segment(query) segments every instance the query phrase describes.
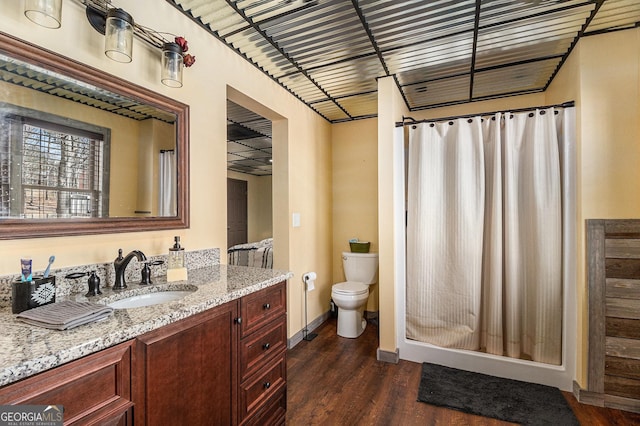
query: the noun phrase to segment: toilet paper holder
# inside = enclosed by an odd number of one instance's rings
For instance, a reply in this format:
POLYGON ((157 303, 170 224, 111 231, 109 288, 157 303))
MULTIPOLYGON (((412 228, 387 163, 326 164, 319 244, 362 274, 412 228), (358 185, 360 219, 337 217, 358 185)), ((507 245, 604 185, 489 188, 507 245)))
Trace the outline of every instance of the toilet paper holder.
POLYGON ((303 340, 310 341, 317 337, 317 333, 309 333, 308 330, 307 307, 307 293, 314 289, 314 283, 317 277, 316 272, 308 272, 303 274, 302 278, 305 288, 305 326, 303 330, 303 340))
POLYGON ((303 280, 305 283, 309 281, 314 280, 318 277, 317 276, 315 272, 308 272, 303 275, 303 280))

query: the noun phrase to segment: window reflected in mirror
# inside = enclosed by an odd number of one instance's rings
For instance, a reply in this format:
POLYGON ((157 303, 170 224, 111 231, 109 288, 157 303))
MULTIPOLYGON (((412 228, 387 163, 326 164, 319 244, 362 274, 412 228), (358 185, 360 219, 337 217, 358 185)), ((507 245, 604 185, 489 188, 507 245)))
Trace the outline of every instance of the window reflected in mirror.
MULTIPOLYGON (((7 115, 2 118, 2 131, 0 138, 0 216, 39 219, 86 217, 107 217, 109 210, 108 177, 109 173, 109 164, 104 162, 104 157, 109 158, 108 132, 103 134, 32 118, 33 112, 29 116, 19 115, 7 115)), ((14 107, 16 111, 21 109, 14 107)))

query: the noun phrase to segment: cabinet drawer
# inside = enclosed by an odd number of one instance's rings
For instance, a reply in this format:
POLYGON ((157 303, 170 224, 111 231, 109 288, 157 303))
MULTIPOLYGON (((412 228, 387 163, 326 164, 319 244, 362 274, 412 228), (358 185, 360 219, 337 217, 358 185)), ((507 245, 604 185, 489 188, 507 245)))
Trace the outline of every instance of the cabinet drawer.
POLYGON ((133 342, 127 342, 77 360, 0 389, 0 404, 62 405, 64 409, 64 424, 92 424, 109 422, 107 419, 121 418, 132 407, 130 374, 133 342))
POLYGON ((261 426, 284 425, 286 420, 286 389, 284 389, 273 396, 263 407, 247 418, 242 422, 242 426, 261 426))
POLYGON ((283 315, 286 311, 286 288, 285 281, 281 283, 256 292, 241 299, 241 315, 242 319, 241 328, 241 337, 247 336, 278 316, 283 315))
POLYGON ((272 357, 286 349, 286 316, 281 317, 253 334, 242 340, 240 347, 240 372, 242 380, 252 374, 259 369, 272 357))
POLYGON ((250 379, 242 383, 240 391, 241 395, 241 419, 245 418, 261 407, 276 393, 285 388, 286 382, 286 365, 285 352, 283 351, 280 356, 273 360, 265 366, 261 373, 255 375, 250 379))

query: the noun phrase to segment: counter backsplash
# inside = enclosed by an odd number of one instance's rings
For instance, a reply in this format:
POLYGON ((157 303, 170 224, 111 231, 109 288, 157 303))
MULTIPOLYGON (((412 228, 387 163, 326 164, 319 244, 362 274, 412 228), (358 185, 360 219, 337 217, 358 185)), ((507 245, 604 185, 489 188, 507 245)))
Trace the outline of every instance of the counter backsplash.
MULTIPOLYGON (((89 276, 75 279, 66 279, 65 276, 72 273, 96 271, 101 281, 101 288, 112 286, 115 280, 115 273, 113 262, 94 264, 55 269, 51 269, 50 275, 56 275, 56 297, 67 296, 76 293, 86 293, 88 289, 87 281, 89 276)), ((220 264, 220 248, 209 249, 190 251, 186 251, 185 256, 187 270, 220 264)), ((21 279, 19 273, 15 274, 0 276, 0 308, 11 307, 11 282, 21 279)), ((140 283, 142 264, 134 258, 126 269, 125 280, 131 283, 140 283)), ((152 278, 166 275, 168 254, 150 256, 146 259, 151 262, 159 260, 164 262, 160 265, 151 266, 152 278)), ((34 275, 41 275, 45 270, 34 271, 34 275)), ((15 268, 19 270, 19 262, 15 268)))

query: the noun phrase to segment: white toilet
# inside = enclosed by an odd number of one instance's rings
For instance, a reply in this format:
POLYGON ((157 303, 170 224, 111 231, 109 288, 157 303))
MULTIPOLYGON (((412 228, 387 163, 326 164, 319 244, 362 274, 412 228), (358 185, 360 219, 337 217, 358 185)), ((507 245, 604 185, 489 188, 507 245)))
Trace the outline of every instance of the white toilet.
POLYGON ((361 253, 343 252, 342 257, 346 281, 332 285, 332 299, 338 307, 338 315, 337 334, 342 337, 357 338, 362 334, 366 326, 366 321, 363 317, 364 308, 369 296, 369 285, 377 283, 378 267, 378 253, 361 253))

